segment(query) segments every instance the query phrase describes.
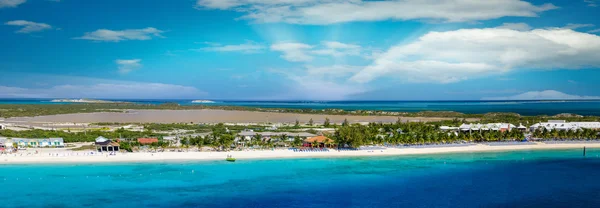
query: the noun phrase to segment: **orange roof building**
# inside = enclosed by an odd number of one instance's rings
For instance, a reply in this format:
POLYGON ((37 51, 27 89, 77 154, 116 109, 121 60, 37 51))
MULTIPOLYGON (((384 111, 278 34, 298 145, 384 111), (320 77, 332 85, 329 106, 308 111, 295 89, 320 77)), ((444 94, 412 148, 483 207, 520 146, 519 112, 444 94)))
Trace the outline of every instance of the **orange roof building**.
POLYGON ((315 141, 319 143, 326 143, 334 141, 332 140, 327 137, 321 135, 321 136, 312 137, 305 140, 305 142, 310 143, 314 143, 315 141))
POLYGON ((146 145, 154 143, 158 143, 158 139, 156 138, 138 138, 137 140, 140 144, 145 145, 146 145))

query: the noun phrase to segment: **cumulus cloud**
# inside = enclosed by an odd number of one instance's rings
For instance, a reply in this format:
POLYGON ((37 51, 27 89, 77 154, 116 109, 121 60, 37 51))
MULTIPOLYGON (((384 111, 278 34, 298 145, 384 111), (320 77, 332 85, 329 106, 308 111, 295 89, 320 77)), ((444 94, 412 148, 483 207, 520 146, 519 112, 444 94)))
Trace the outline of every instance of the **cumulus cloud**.
POLYGON ((242 18, 249 19, 262 23, 282 22, 296 24, 311 24, 320 25, 360 21, 403 20, 439 20, 447 22, 463 22, 485 20, 511 16, 516 17, 537 17, 539 13, 558 8, 552 4, 534 5, 528 2, 520 0, 488 0, 484 1, 466 0, 390 0, 378 1, 356 0, 197 0, 197 8, 232 10, 244 13, 242 18))
POLYGON ((247 43, 235 45, 227 45, 215 44, 211 44, 212 46, 199 49, 191 49, 194 51, 205 51, 226 52, 232 52, 253 53, 257 53, 265 49, 265 46, 255 43, 251 42, 247 42, 247 43))
POLYGON ((286 43, 278 43, 271 45, 270 49, 273 51, 277 51, 283 53, 280 58, 293 62, 299 62, 312 61, 313 57, 308 54, 308 50, 313 48, 313 46, 301 43, 295 43, 290 42, 286 43))
POLYGON ((80 39, 98 41, 113 42, 117 42, 127 40, 149 40, 155 37, 163 37, 161 34, 165 32, 152 27, 142 29, 137 29, 115 30, 101 29, 91 32, 86 32, 83 36, 74 38, 76 39, 80 39))
POLYGON ((118 69, 119 73, 124 74, 126 74, 134 70, 138 69, 142 67, 141 60, 142 59, 133 59, 129 60, 119 59, 115 61, 118 66, 118 69))
POLYGON ((532 91, 512 96, 502 97, 492 97, 482 98, 482 100, 583 100, 596 99, 600 99, 600 96, 588 96, 572 95, 561 92, 554 90, 546 90, 544 91, 532 91))
POLYGON ((207 94, 193 87, 186 86, 157 83, 125 82, 118 82, 110 81, 106 83, 100 83, 85 85, 81 84, 73 85, 67 84, 54 86, 46 88, 28 88, 4 86, 0 86, 0 97, 5 98, 88 98, 121 99, 174 99, 199 98, 207 94))
POLYGON ((362 47, 358 45, 352 44, 343 43, 335 41, 324 41, 319 45, 310 45, 302 43, 291 42, 274 44, 270 47, 272 51, 277 51, 283 53, 281 57, 289 61, 296 62, 308 62, 313 60, 315 55, 322 56, 342 57, 345 56, 357 56, 361 55, 362 47))
POLYGON ((12 8, 17 7, 17 6, 26 2, 26 0, 0 0, 0 8, 12 8))
POLYGON ((16 33, 25 33, 40 32, 40 31, 52 29, 52 26, 44 23, 39 23, 23 20, 13 20, 15 21, 10 21, 5 23, 5 25, 18 26, 22 28, 18 30, 17 29, 16 33))
POLYGON ((531 69, 576 69, 588 67, 600 67, 600 37, 596 35, 558 28, 544 29, 537 29, 529 31, 520 31, 511 29, 495 28, 485 28, 483 29, 465 29, 442 32, 429 32, 411 43, 394 46, 380 56, 371 64, 353 76, 351 80, 360 83, 366 83, 382 76, 396 76, 409 81, 446 83, 455 82, 471 78, 505 73, 509 71, 531 69))
POLYGON ((510 29, 520 31, 527 31, 533 29, 528 24, 524 23, 502 23, 504 24, 496 28, 510 29))

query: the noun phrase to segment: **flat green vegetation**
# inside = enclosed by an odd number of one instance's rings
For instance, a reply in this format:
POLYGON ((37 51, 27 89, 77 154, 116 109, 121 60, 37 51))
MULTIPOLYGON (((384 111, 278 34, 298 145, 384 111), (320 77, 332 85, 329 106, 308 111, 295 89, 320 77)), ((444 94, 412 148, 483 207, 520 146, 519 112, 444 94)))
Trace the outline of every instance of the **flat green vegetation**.
MULTIPOLYGON (((464 114, 459 112, 441 111, 401 112, 371 111, 346 111, 338 109, 326 109, 322 110, 310 109, 291 109, 269 108, 261 108, 233 106, 188 105, 184 106, 174 103, 167 103, 158 105, 123 103, 85 103, 83 104, 53 104, 49 105, 29 104, 6 104, 0 105, 0 118, 21 117, 27 117, 49 115, 102 112, 125 112, 128 110, 141 110, 146 109, 151 110, 191 110, 210 109, 229 110, 248 111, 269 112, 290 113, 332 115, 387 116, 410 117, 431 117, 465 119, 479 119, 481 123, 502 122, 516 124, 522 123, 525 125, 555 119, 571 121, 600 121, 600 117, 596 116, 556 115, 523 116, 513 113, 464 114)), ((170 126, 157 126, 152 128, 179 129, 194 128, 196 127, 178 126, 175 124, 170 126)))

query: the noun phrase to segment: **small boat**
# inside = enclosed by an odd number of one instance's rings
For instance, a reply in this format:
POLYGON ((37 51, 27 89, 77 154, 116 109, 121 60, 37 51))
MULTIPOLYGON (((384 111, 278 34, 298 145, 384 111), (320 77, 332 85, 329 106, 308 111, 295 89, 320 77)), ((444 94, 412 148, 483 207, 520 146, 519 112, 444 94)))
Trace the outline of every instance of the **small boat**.
POLYGON ((227 155, 226 161, 230 162, 234 162, 237 160, 231 156, 233 155, 227 155))

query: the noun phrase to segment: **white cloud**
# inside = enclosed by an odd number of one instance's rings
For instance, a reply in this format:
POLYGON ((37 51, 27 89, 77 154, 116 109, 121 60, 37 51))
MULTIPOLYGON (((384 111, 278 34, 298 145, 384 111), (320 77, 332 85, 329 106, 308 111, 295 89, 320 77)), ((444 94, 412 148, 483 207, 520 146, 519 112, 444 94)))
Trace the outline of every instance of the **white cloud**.
POLYGON ((52 26, 44 23, 39 23, 23 20, 13 20, 15 21, 10 21, 5 23, 5 25, 17 26, 21 26, 22 28, 16 31, 16 33, 25 33, 40 32, 40 31, 52 29, 52 26))
POLYGON ((553 90, 546 90, 544 91, 532 91, 512 96, 504 97, 492 97, 482 98, 482 100, 577 100, 596 99, 600 99, 600 96, 588 96, 572 95, 557 91, 553 90))
POLYGON ((193 87, 158 83, 124 82, 109 81, 104 83, 88 84, 86 85, 82 84, 72 85, 68 84, 58 85, 46 88, 24 88, 18 87, 0 86, 0 97, 5 98, 76 98, 121 99, 174 99, 199 98, 207 94, 193 87))
POLYGON ((571 29, 575 30, 574 29, 590 27, 594 27, 596 25, 592 24, 581 24, 569 23, 565 26, 561 28, 566 29, 571 29))
POLYGON ((271 46, 271 51, 277 51, 283 53, 281 57, 289 61, 296 62, 308 62, 313 60, 315 55, 324 56, 340 57, 349 56, 357 56, 361 55, 362 47, 358 45, 350 44, 343 43, 335 41, 324 41, 319 45, 315 45, 315 46, 302 43, 289 42, 285 43, 278 43, 271 46))
POLYGON ((163 37, 161 34, 165 32, 152 27, 142 29, 137 29, 115 30, 101 29, 91 32, 87 32, 81 37, 77 37, 74 39, 81 39, 97 41, 116 42, 127 40, 149 40, 155 37, 163 37))
POLYGON ((287 43, 278 43, 271 45, 271 50, 273 51, 277 51, 282 53, 284 54, 280 56, 284 59, 293 62, 299 62, 312 61, 313 57, 309 55, 308 54, 308 50, 313 48, 313 46, 301 43, 295 43, 289 42, 287 43))
POLYGON ((17 6, 26 2, 26 0, 0 0, 0 8, 12 8, 17 7, 17 6))
POLYGON ((115 61, 118 66, 118 69, 119 73, 124 74, 126 74, 134 70, 138 69, 142 67, 142 64, 140 64, 141 60, 142 59, 137 59, 125 60, 119 59, 115 61))
POLYGON ((198 51, 205 51, 226 52, 235 52, 252 53, 256 53, 261 51, 265 49, 265 46, 251 42, 235 45, 229 45, 211 44, 212 46, 199 49, 193 49, 191 50, 198 51))
POLYGON ((348 44, 335 41, 325 41, 323 42, 322 43, 323 47, 322 49, 314 50, 312 52, 313 54, 322 55, 326 55, 336 57, 350 56, 352 55, 356 56, 360 55, 361 50, 361 46, 352 44, 348 44))
POLYGON ((524 23, 503 23, 503 25, 496 28, 498 28, 509 29, 521 31, 527 31, 533 29, 528 24, 524 23))
POLYGON ((411 43, 392 47, 388 51, 381 55, 371 64, 352 77, 351 80, 361 83, 369 82, 382 76, 396 76, 408 81, 421 82, 433 82, 444 83, 455 82, 475 77, 488 76, 494 74, 500 74, 520 69, 577 69, 587 67, 600 67, 600 36, 578 32, 568 29, 553 28, 549 29, 537 29, 529 31, 521 31, 497 28, 486 28, 484 29, 465 29, 443 32, 429 32, 411 43))
POLYGON ((377 1, 355 0, 197 0, 197 8, 232 10, 246 14, 241 18, 250 19, 262 23, 283 22, 295 24, 311 24, 320 25, 359 21, 402 20, 419 20, 423 19, 434 20, 439 20, 447 22, 465 22, 494 19, 508 16, 523 17, 537 17, 539 13, 558 8, 552 4, 534 5, 528 2, 520 0, 488 0, 484 1, 470 0, 397 0, 377 1))

